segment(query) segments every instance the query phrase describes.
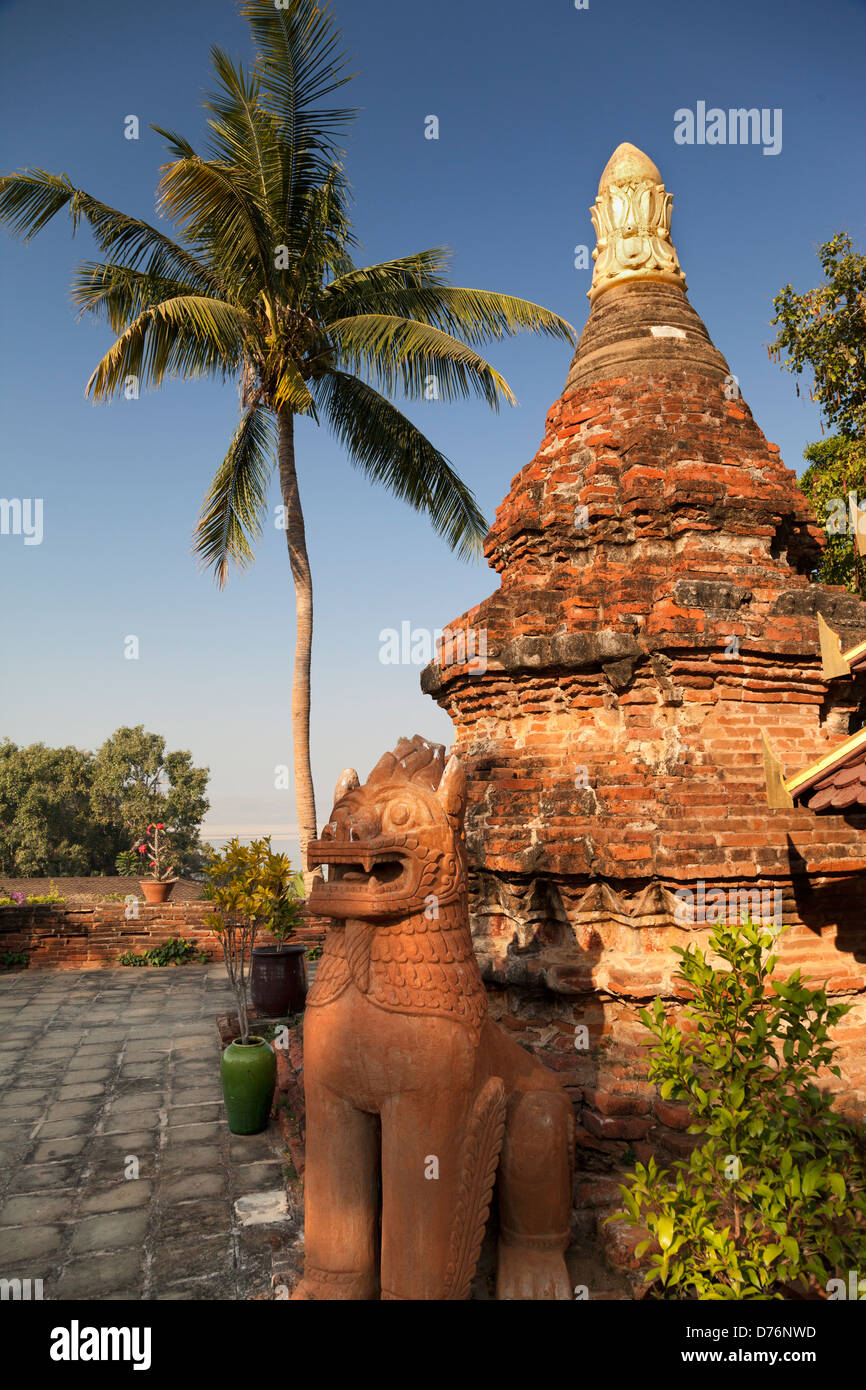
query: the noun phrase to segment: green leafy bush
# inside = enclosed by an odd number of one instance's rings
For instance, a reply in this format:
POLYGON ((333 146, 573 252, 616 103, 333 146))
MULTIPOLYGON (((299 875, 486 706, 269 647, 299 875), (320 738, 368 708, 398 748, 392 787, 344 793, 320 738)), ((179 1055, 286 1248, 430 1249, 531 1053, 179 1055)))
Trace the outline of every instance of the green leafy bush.
POLYGON ((48 893, 40 895, 28 895, 26 901, 28 905, 46 905, 63 904, 66 900, 57 890, 52 879, 49 883, 49 889, 48 893))
POLYGON ((24 952, 17 952, 7 951, 2 954, 2 966, 4 969, 13 970, 17 968, 27 968, 29 965, 29 956, 24 952))
POLYGON ((220 939, 229 980, 237 1002, 240 1040, 245 1044, 250 1036, 246 992, 253 949, 258 929, 266 929, 281 943, 292 935, 301 917, 303 881, 301 875, 292 874, 289 858, 272 850, 270 837, 252 841, 244 846, 236 835, 214 853, 206 868, 208 882, 203 895, 214 903, 216 910, 206 915, 205 921, 220 939))
POLYGON ((640 1017, 655 1039, 649 1073, 664 1098, 687 1102, 693 1121, 688 1132, 704 1137, 687 1160, 679 1160, 668 1170, 638 1163, 628 1185, 621 1186, 626 1209, 611 1217, 648 1230, 650 1236, 635 1249, 638 1257, 649 1254, 647 1278, 665 1298, 725 1299, 782 1298, 787 1287, 809 1285, 816 1294, 837 1274, 866 1268, 866 1179, 862 1132, 833 1111, 831 1100, 815 1083, 821 1067, 839 1076, 829 1032, 851 1006, 828 1003, 826 990, 806 987, 798 969, 782 983, 769 981, 777 961, 770 932, 750 922, 717 928, 709 943, 728 968, 718 968, 696 947, 674 948, 682 961, 676 977, 688 987, 683 1019, 668 1023, 660 997, 640 1017))
POLYGON ((206 962, 208 958, 204 951, 196 947, 194 943, 182 937, 171 937, 161 945, 141 954, 129 951, 122 954, 118 959, 119 965, 135 967, 148 966, 161 967, 186 964, 193 962, 206 962))

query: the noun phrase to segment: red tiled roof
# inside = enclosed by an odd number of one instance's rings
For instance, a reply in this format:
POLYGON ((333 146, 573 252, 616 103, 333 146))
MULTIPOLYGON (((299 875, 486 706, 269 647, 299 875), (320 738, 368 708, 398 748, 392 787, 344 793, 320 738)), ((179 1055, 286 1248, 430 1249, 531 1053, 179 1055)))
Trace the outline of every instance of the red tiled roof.
POLYGON ((787 786, 794 801, 813 811, 833 811, 866 810, 866 727, 840 746, 835 755, 823 758, 788 781, 787 786))

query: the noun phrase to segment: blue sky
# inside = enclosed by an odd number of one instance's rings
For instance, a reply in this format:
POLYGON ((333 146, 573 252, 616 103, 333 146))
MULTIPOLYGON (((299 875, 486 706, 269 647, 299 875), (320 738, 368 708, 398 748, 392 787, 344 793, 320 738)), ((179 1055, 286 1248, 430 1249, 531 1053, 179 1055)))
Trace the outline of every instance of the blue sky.
MULTIPOLYGON (((802 290, 818 282, 817 246, 843 227, 863 246, 863 62, 866 10, 862 0, 737 0, 710 6, 689 0, 593 0, 581 11, 569 0, 440 0, 434 7, 393 0, 343 0, 334 7, 358 76, 349 92, 361 112, 346 154, 364 262, 436 245, 453 247, 453 281, 524 295, 584 326, 590 273, 574 269, 574 246, 595 244, 588 212, 604 163, 623 139, 648 151, 674 195, 673 234, 694 305, 729 362, 760 425, 799 471, 805 444, 821 436, 818 411, 767 358, 773 295, 789 281, 802 290), (759 146, 677 145, 674 112, 706 106, 782 108, 782 152, 766 157, 759 146), (439 140, 425 140, 425 117, 439 117, 439 140)), ((26 247, 2 235, 2 496, 44 499, 44 539, 39 546, 0 535, 0 732, 17 741, 95 747, 120 724, 143 723, 211 768, 211 829, 271 832, 292 849, 293 793, 275 788, 275 767, 290 763, 289 690, 294 605, 283 532, 267 529, 254 568, 220 593, 191 561, 190 540, 200 503, 237 421, 237 394, 230 386, 177 382, 141 399, 94 407, 82 395, 90 370, 111 342, 107 328, 75 318, 67 292, 72 272, 92 244, 60 220, 26 247), (128 635, 139 638, 139 660, 123 658, 128 635)), ((0 169, 41 165, 112 205, 151 220, 162 147, 152 120, 200 143, 210 44, 249 59, 248 30, 229 0, 150 0, 143 7, 88 0, 65 6, 0 2, 0 169), (141 139, 123 138, 128 114, 140 117, 141 139)), ((303 421, 298 430, 298 462, 317 600, 313 690, 313 759, 321 824, 339 771, 351 762, 362 774, 403 733, 451 741, 451 722, 419 689, 417 665, 382 665, 379 634, 384 628, 441 628, 497 586, 493 572, 457 561, 421 518, 355 474, 328 433, 303 421)), ((408 410, 471 484, 488 519, 540 442, 546 410, 562 388, 570 360, 567 346, 523 336, 489 351, 521 402, 496 416, 480 403, 414 405, 408 410)))

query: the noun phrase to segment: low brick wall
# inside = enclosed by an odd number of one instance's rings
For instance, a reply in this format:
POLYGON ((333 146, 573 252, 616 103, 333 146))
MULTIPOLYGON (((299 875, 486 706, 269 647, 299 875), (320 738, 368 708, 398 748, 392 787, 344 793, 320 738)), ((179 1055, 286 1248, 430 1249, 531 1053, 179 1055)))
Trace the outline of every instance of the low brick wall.
MULTIPOLYGON (((219 940, 203 920, 212 909, 211 903, 199 900, 158 905, 110 903, 0 907, 0 954, 26 952, 31 969, 94 969, 116 966, 120 955, 128 951, 140 953, 159 946, 172 937, 181 936, 192 942, 214 960, 223 960, 219 940)), ((323 932, 315 918, 310 918, 297 934, 297 940, 312 944, 323 941, 323 932)))

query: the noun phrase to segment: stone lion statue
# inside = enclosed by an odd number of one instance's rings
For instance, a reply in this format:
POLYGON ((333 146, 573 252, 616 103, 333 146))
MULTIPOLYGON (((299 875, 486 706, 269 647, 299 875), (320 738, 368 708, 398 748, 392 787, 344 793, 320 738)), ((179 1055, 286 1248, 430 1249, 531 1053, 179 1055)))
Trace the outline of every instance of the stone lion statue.
POLYGON ((317 880, 310 898, 310 911, 331 919, 316 979, 308 996, 304 1030, 306 1110, 305 1273, 292 1297, 306 1299, 465 1299, 475 1272, 494 1189, 498 1190, 497 1298, 504 1299, 564 1299, 572 1297, 565 1262, 571 1203, 572 1114, 569 1098, 554 1075, 487 1018, 487 1000, 470 936, 463 823, 467 780, 461 760, 416 735, 382 757, 363 786, 353 768, 340 775, 329 824, 308 848, 309 867, 327 866, 327 880, 317 880))

